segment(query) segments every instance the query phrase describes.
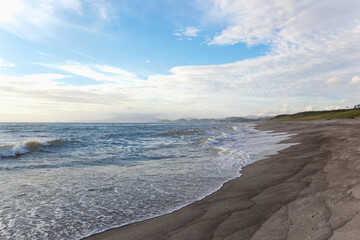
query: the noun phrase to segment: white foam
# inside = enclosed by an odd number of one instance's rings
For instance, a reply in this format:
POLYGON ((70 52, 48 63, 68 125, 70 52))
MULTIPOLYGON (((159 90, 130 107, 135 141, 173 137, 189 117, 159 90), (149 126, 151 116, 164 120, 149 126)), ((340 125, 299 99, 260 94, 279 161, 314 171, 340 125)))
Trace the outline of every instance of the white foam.
POLYGON ((217 149, 219 166, 224 169, 228 169, 229 179, 231 179, 240 176, 240 170, 244 167, 266 157, 271 154, 273 154, 294 144, 278 144, 279 142, 289 138, 291 135, 284 133, 275 133, 260 131, 255 129, 253 124, 241 124, 232 127, 233 131, 232 133, 227 133, 215 138, 209 139, 207 143, 210 146, 217 149))
MULTIPOLYGON (((35 157, 26 161, 2 161, 18 171, 4 170, 0 176, 2 194, 0 198, 0 235, 8 239, 77 239, 95 232, 164 214, 201 199, 217 190, 227 181, 239 176, 241 168, 255 161, 254 156, 263 150, 265 146, 271 146, 287 137, 258 131, 246 124, 201 126, 199 132, 204 134, 186 134, 169 137, 154 134, 156 129, 147 135, 140 134, 141 138, 128 134, 128 128, 110 127, 105 131, 92 128, 81 129, 68 133, 59 129, 62 139, 82 139, 80 147, 76 144, 70 145, 60 151, 45 151, 39 158, 36 154, 30 155, 35 157), (108 138, 109 133, 116 133, 120 136, 125 135, 123 140, 108 138), (164 144, 171 144, 174 148, 164 148, 164 144), (39 166, 52 166, 56 166, 43 168, 39 166)), ((61 140, 48 140, 54 136, 60 136, 59 132, 50 132, 45 139, 40 137, 36 140, 0 147, 0 154, 11 157, 29 153, 61 143, 61 140)), ((160 128, 158 132, 165 132, 164 129, 186 132, 190 128, 185 126, 175 126, 160 128)), ((191 126, 191 129, 198 130, 198 126, 191 126)))
POLYGON ((40 149, 43 147, 47 147, 58 144, 64 142, 63 140, 59 139, 51 139, 53 140, 41 141, 30 141, 22 143, 17 144, 5 145, 0 146, 0 159, 2 158, 15 157, 17 156, 26 154, 40 149))
POLYGON ((14 157, 18 155, 22 155, 27 153, 30 151, 28 150, 27 150, 25 145, 17 145, 13 146, 1 146, 0 155, 0 159, 3 158, 10 157, 14 157))

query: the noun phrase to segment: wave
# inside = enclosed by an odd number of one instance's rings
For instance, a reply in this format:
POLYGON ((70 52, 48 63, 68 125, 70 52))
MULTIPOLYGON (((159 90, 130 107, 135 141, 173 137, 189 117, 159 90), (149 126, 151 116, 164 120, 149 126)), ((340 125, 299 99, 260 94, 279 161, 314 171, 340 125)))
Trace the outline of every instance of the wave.
POLYGON ((191 135, 200 134, 201 132, 194 130, 187 130, 183 131, 171 131, 157 134, 157 136, 170 136, 187 135, 191 135))
POLYGON ((19 144, 4 145, 0 146, 0 159, 3 158, 15 157, 17 156, 26 154, 32 152, 38 151, 48 147, 57 146, 65 143, 66 141, 67 140, 57 139, 53 139, 55 140, 42 141, 44 142, 36 141, 31 141, 19 144))

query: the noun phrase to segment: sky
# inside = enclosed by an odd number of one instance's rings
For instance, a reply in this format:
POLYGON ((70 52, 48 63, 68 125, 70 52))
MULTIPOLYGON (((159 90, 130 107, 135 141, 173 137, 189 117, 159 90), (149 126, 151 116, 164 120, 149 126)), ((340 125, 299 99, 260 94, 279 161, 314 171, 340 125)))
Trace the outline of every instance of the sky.
POLYGON ((324 110, 352 107, 360 102, 360 0, 212 0, 0 0, 0 122, 152 122, 162 119, 195 118, 220 118, 232 116, 269 116, 303 111, 324 110))

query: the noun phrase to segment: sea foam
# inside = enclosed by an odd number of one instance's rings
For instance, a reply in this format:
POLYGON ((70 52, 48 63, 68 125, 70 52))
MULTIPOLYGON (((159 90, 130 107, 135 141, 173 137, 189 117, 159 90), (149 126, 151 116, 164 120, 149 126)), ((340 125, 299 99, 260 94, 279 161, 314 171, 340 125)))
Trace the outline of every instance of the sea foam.
POLYGON ((21 155, 22 155, 40 150, 46 147, 57 146, 55 145, 63 144, 65 141, 61 139, 53 139, 55 140, 41 141, 29 141, 24 143, 14 144, 4 145, 0 146, 0 159, 2 158, 15 157, 21 155))
POLYGON ((275 143, 287 138, 258 131, 248 124, 87 124, 26 124, 18 125, 0 124, 0 172, 0 239, 64 239, 75 240, 93 233, 171 212, 204 197, 220 188, 224 182, 239 176, 239 170, 254 161, 254 155, 268 148, 274 148, 275 143))

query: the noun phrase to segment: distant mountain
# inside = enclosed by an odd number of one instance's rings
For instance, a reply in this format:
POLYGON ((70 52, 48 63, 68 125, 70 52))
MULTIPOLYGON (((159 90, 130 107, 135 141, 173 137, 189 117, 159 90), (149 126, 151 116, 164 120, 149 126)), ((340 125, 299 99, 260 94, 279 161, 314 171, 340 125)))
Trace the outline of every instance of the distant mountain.
POLYGON ((192 124, 211 123, 239 123, 257 121, 266 119, 268 118, 260 118, 254 119, 254 118, 234 117, 226 117, 228 118, 216 119, 212 119, 214 118, 208 119, 199 119, 187 118, 183 118, 175 120, 171 120, 165 119, 157 121, 160 123, 169 123, 188 124, 192 124))
POLYGON ((172 123, 172 121, 167 119, 162 119, 157 122, 159 123, 172 123))
POLYGON ((219 122, 228 122, 232 123, 245 122, 251 121, 251 120, 246 118, 240 117, 228 117, 224 119, 220 119, 219 122))

